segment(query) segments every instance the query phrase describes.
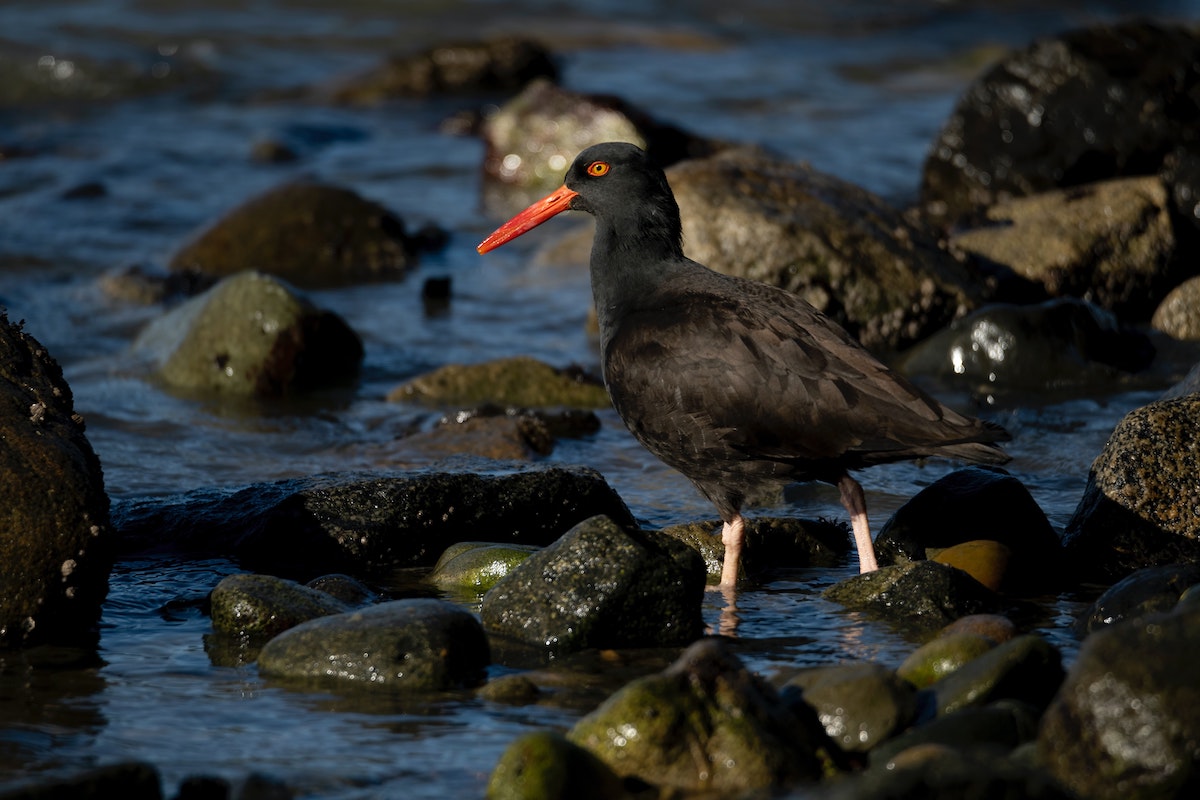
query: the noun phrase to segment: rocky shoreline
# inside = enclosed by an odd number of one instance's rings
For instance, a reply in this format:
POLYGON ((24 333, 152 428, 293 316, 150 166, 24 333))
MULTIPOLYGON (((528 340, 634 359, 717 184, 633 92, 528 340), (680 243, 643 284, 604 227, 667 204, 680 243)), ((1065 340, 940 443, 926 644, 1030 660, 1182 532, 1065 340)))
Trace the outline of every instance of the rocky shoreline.
MULTIPOLYGON (((1022 484, 1002 469, 963 468, 914 496, 878 534, 882 570, 834 585, 825 597, 921 641, 899 669, 864 662, 805 668, 772 684, 744 668, 729 629, 706 631, 699 612, 721 543, 696 526, 646 531, 596 470, 537 465, 559 439, 587 435, 606 399, 594 375, 529 359, 443 369, 396 388, 389 400, 448 409, 445 423, 406 444, 416 453, 481 457, 474 467, 329 475, 109 505, 100 469, 57 363, 27 331, 0 316, 0 405, 3 579, 13 590, 0 595, 0 646, 13 650, 48 645, 92 647, 113 561, 152 551, 233 558, 247 570, 214 586, 208 602, 221 657, 297 687, 326 691, 469 691, 496 703, 527 705, 557 694, 547 663, 582 651, 656 650, 661 659, 566 730, 535 732, 514 741, 495 767, 487 794, 495 798, 718 796, 826 797, 967 796, 1094 798, 1187 797, 1200 785, 1200 721, 1193 668, 1200 643, 1200 535, 1194 378, 1122 419, 1091 468, 1087 487, 1066 529, 1057 533, 1022 484), (1103 594, 1076 625, 1083 644, 1073 663, 1029 628, 1041 598, 1087 584, 1103 594), (479 597, 479 611, 437 596, 382 599, 369 586, 400 567, 427 570, 431 589, 479 597), (488 667, 500 663, 519 671, 488 680, 488 667)), ((326 102, 377 102, 389 92, 516 91, 501 109, 466 126, 485 140, 492 203, 520 205, 587 141, 633 137, 667 161, 693 258, 798 292, 878 353, 925 375, 951 374, 985 399, 1026 383, 1048 390, 1098 381, 1155 383, 1156 352, 1195 340, 1200 318, 1194 173, 1198 35, 1185 29, 1136 23, 1071 32, 1010 54, 970 86, 930 152, 918 207, 898 210, 864 190, 744 143, 702 141, 615 100, 572 93, 556 85, 555 56, 527 43, 465 45, 472 74, 429 76, 431 53, 396 61, 325 98, 326 102), (761 249, 734 257, 728 243, 749 240, 761 249), (556 132, 532 148, 528 130, 556 132)), ((338 186, 286 185, 233 210, 181 248, 166 269, 108 275, 105 289, 127 303, 189 298, 159 316, 135 342, 150 379, 175 392, 284 399, 354 381, 364 352, 347 322, 306 300, 304 289, 399 278, 446 233, 410 234, 392 214, 338 186)), ((823 522, 757 518, 747 568, 820 565, 849 551, 845 528, 823 522)), ((87 791, 161 797, 153 765, 132 763, 82 774, 77 781, 5 791, 5 799, 87 791)), ((555 258, 586 263, 585 236, 572 232, 553 245, 555 258)), ((292 788, 253 780, 236 790, 239 798, 291 796, 292 788)), ((204 796, 230 796, 218 780, 204 796)))

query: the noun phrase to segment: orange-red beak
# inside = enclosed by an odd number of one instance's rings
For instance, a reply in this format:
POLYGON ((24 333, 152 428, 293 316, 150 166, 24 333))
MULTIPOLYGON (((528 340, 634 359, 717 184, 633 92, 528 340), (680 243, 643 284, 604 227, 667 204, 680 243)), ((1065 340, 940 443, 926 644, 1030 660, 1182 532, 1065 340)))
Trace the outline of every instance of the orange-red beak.
POLYGON ((571 201, 578 193, 564 186, 544 198, 534 203, 513 217, 477 246, 477 253, 484 254, 538 226, 552 217, 568 209, 571 201))

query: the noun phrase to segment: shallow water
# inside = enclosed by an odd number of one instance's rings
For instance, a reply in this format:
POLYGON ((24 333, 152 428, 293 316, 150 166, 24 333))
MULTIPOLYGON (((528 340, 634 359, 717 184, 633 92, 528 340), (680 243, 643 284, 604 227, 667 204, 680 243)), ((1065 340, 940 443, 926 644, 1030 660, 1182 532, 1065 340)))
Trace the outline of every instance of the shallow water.
MULTIPOLYGON (((527 353, 555 364, 596 367, 595 345, 584 328, 590 297, 582 271, 533 263, 531 236, 481 259, 472 247, 499 222, 480 205, 481 143, 438 133, 439 122, 472 102, 457 98, 401 101, 376 109, 344 109, 266 98, 267 93, 321 82, 369 67, 391 50, 412 50, 447 40, 525 31, 561 46, 566 87, 616 94, 698 134, 762 143, 902 203, 913 198, 926 148, 968 80, 1004 47, 1024 45, 1031 37, 1117 17, 1124 3, 1023 2, 819 2, 700 2, 493 2, 399 3, 379 0, 237 3, 65 1, 0 5, 0 49, 73 96, 0 113, 0 150, 22 153, 0 161, 0 303, 61 362, 115 501, 363 467, 387 468, 386 444, 412 425, 432 423, 435 413, 385 402, 384 393, 406 378, 437 365, 527 353), (398 212, 413 229, 433 220, 453 233, 451 244, 402 282, 311 293, 317 302, 340 313, 365 339, 366 369, 354 390, 302 407, 232 407, 173 396, 144 380, 129 342, 156 311, 108 299, 97 284, 103 273, 137 263, 161 264, 200 227, 252 195, 302 173, 351 187, 398 212), (137 66, 157 90, 108 100, 86 59, 137 66), (291 165, 263 165, 249 159, 252 143, 269 136, 293 144, 303 157, 291 165), (426 315, 419 294, 422 279, 443 274, 455 282, 448 313, 426 315), (108 194, 91 200, 65 200, 62 193, 95 180, 108 194)), ((295 692, 260 680, 253 666, 219 666, 205 646, 210 626, 198 602, 234 564, 163 559, 119 563, 104 614, 99 663, 83 669, 31 668, 19 657, 0 659, 0 788, 22 778, 136 757, 161 769, 169 795, 188 774, 273 774, 311 798, 479 796, 496 757, 521 731, 570 725, 579 709, 499 707, 464 695, 373 700, 295 692)), ((1014 432, 1011 469, 1060 528, 1076 506, 1091 462, 1121 415, 1155 397, 1176 370, 1168 364, 1149 385, 1088 392, 1086 397, 996 398, 985 412, 1014 432)), ((895 665, 913 646, 902 637, 821 600, 819 590, 853 572, 850 563, 839 569, 782 572, 740 598, 740 634, 746 662, 766 674, 789 667, 867 658, 895 665)), ((547 461, 597 466, 640 518, 651 526, 713 516, 685 480, 643 454, 609 411, 594 438, 562 441, 547 461)), ((879 467, 862 476, 876 529, 902 503, 953 465, 879 467)), ((833 489, 811 485, 774 512, 843 517, 833 489)), ((1065 628, 1079 601, 1052 598, 1041 630, 1071 656, 1075 645, 1065 628)), ((1138 4, 1139 13, 1194 19, 1200 4, 1163 1, 1138 4)), ((704 611, 711 624, 722 610, 714 599, 704 611)))

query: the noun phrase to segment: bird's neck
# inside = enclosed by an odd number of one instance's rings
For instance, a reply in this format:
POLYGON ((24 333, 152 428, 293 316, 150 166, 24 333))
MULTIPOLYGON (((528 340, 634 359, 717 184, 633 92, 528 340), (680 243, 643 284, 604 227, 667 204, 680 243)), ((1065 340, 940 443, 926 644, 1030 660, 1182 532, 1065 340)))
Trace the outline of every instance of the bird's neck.
POLYGON ((607 339, 616 325, 624 315, 653 306, 672 276, 684 270, 690 262, 683 255, 677 221, 673 227, 660 220, 646 220, 639 218, 630 220, 598 220, 591 257, 591 281, 602 341, 607 339))

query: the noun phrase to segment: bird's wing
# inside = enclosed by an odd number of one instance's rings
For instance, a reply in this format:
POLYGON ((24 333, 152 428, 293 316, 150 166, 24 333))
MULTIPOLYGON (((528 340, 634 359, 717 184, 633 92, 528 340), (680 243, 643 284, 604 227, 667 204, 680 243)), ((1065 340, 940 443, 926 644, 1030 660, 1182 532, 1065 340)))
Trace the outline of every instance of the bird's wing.
POLYGON ((702 288, 656 298, 657 303, 627 315, 609 343, 605 357, 606 376, 615 405, 630 426, 643 425, 639 438, 645 440, 700 437, 701 445, 719 456, 722 449, 746 458, 819 463, 840 460, 852 468, 979 437, 980 424, 946 408, 874 358, 840 328, 794 294, 762 284, 738 280, 733 291, 702 288))

